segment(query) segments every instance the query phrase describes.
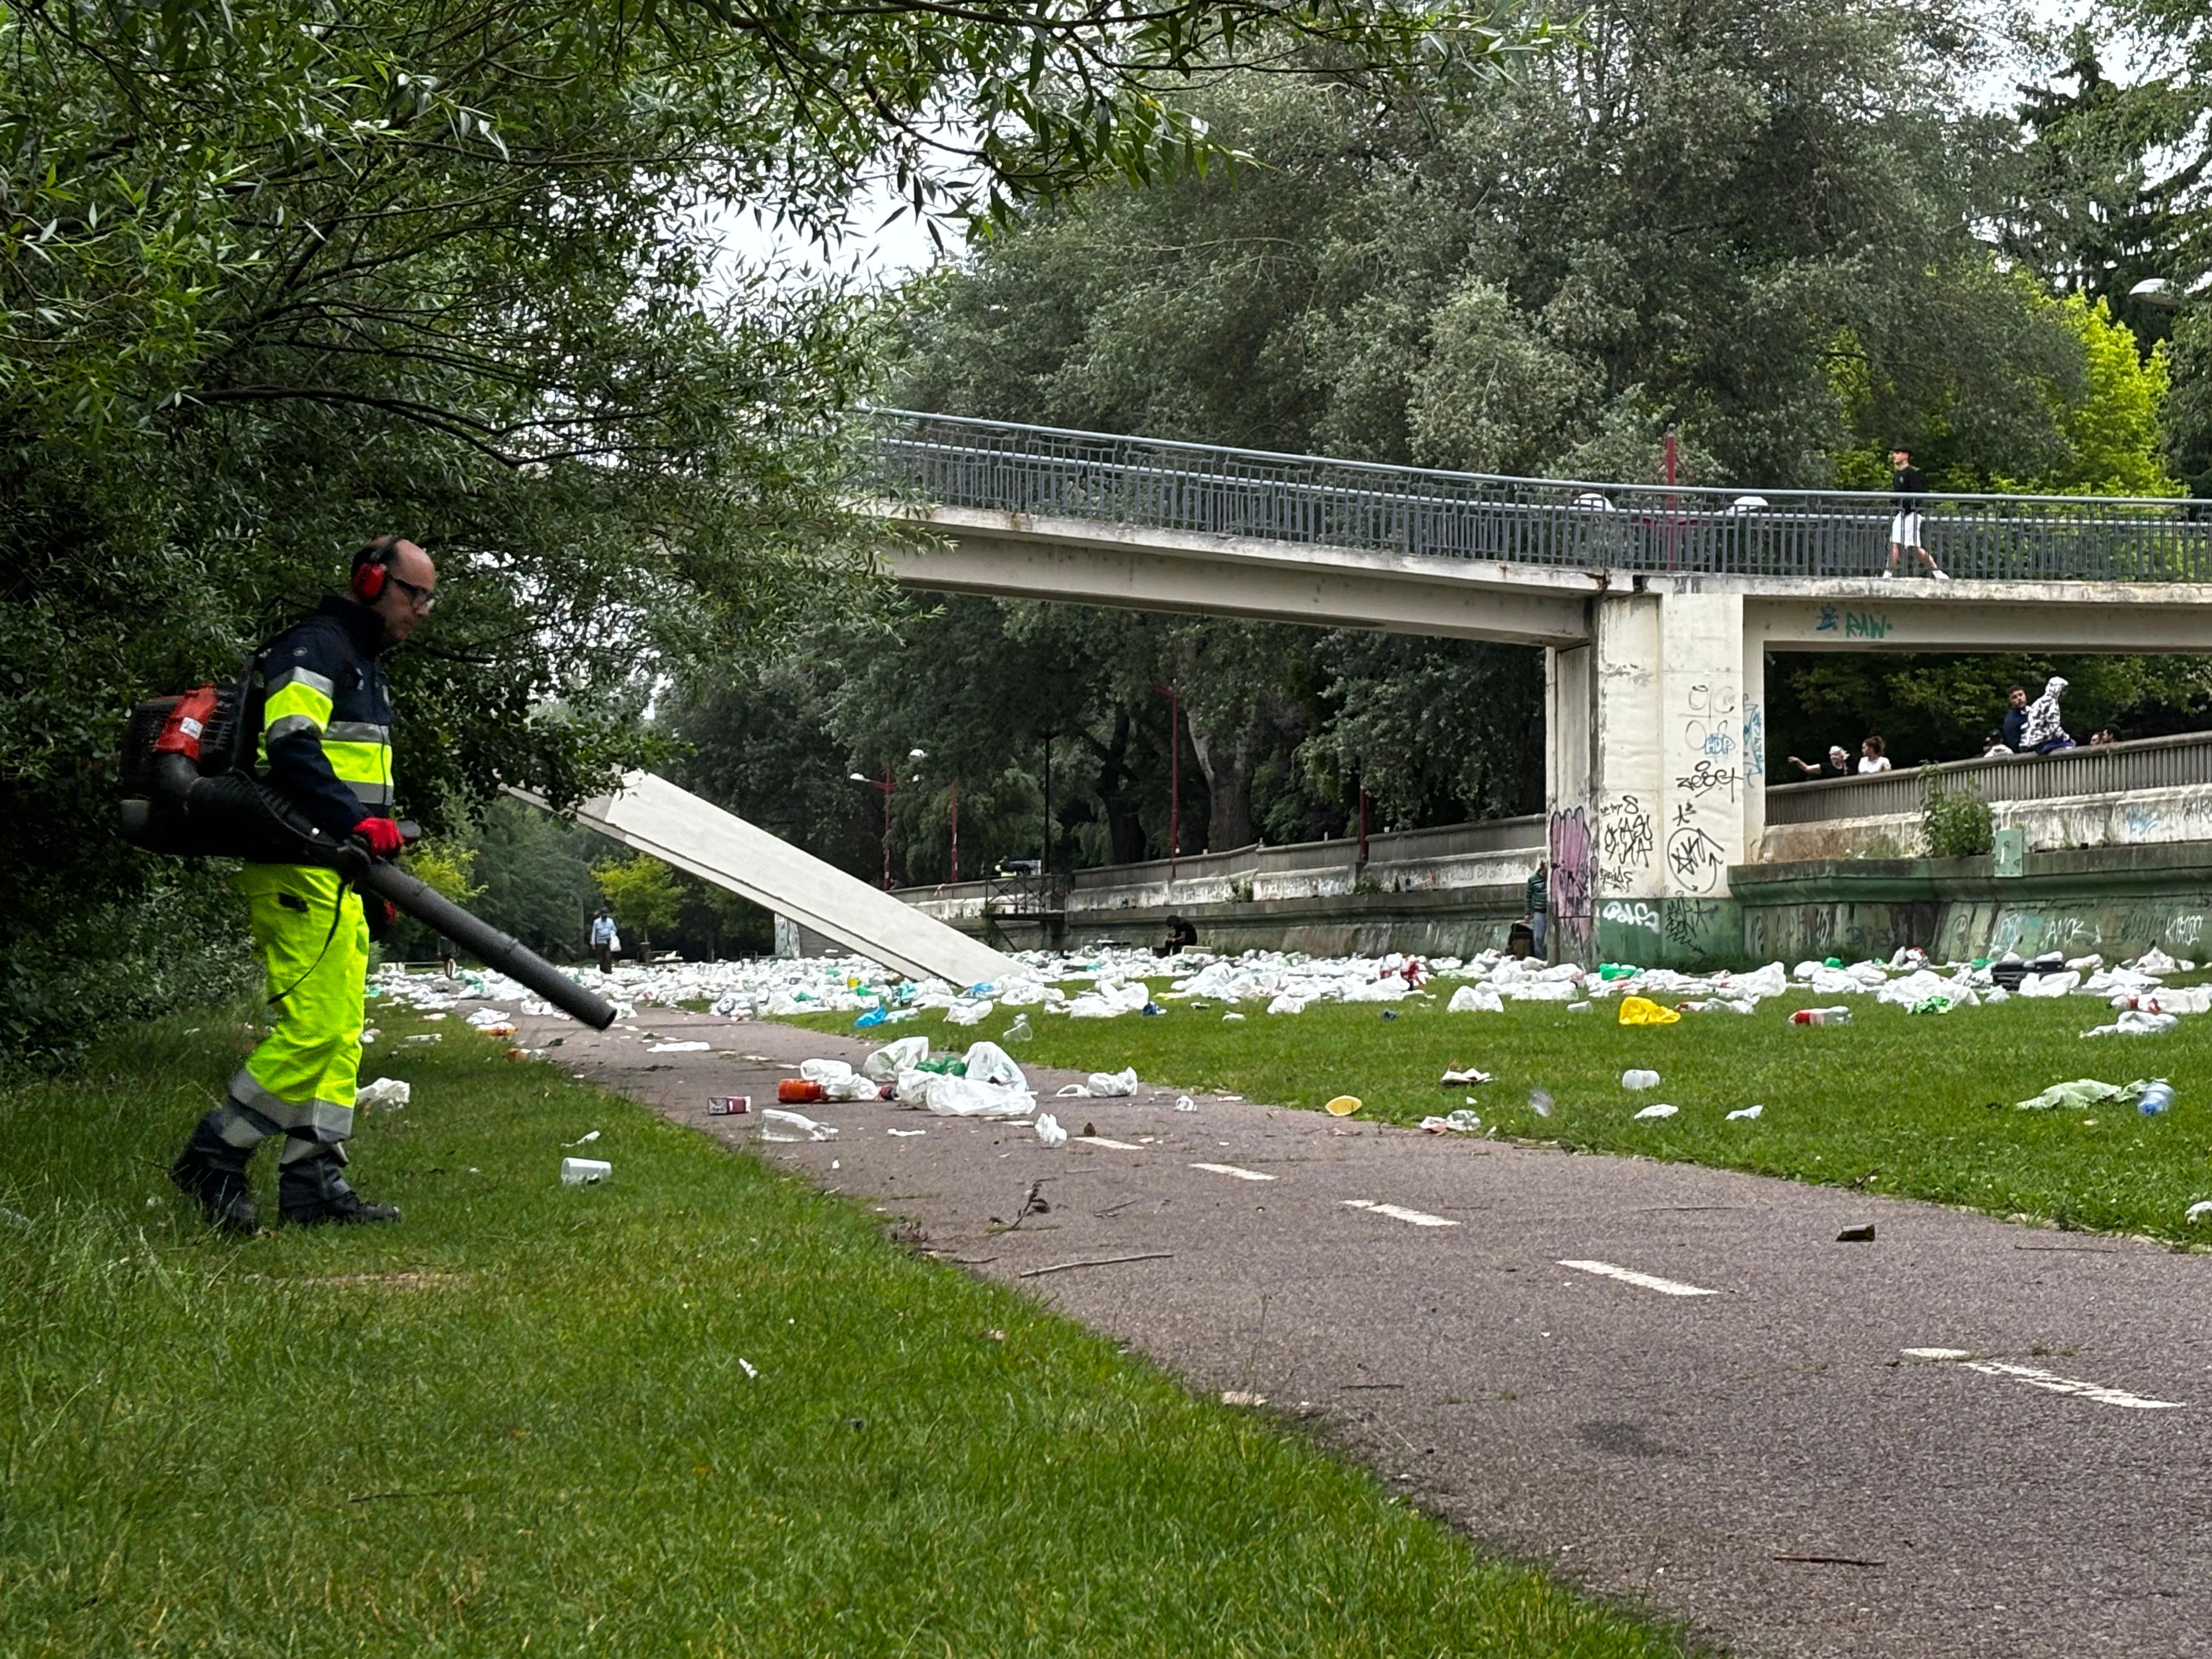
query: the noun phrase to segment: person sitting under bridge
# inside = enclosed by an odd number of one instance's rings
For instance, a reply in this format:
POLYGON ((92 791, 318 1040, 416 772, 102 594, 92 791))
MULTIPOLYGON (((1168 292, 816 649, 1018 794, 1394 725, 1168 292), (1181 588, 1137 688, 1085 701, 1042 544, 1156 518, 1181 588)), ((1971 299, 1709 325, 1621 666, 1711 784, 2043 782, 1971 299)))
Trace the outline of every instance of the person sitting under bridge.
POLYGON ((1200 938, 1194 924, 1178 915, 1171 914, 1167 919, 1168 927, 1164 943, 1155 950, 1156 956, 1165 957, 1176 954, 1184 949, 1197 946, 1200 938))

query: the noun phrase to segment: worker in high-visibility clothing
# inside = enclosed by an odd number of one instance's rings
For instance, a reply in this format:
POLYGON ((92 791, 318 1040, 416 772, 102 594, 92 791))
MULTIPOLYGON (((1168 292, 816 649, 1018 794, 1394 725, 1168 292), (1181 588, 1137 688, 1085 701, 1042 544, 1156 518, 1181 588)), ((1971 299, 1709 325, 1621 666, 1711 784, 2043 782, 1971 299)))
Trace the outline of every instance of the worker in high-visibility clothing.
MULTIPOLYGON (((277 1022, 230 1084, 227 1100, 201 1121, 170 1175, 198 1202, 209 1223, 229 1233, 251 1234, 259 1224, 246 1178, 249 1158, 261 1140, 280 1134, 279 1206, 285 1223, 307 1225, 398 1220, 396 1207, 365 1202, 343 1178, 357 1084, 369 934, 362 895, 330 868, 247 863, 238 876, 277 1022)), ((377 858, 390 858, 403 845, 393 812, 390 696, 380 657, 410 636, 434 606, 436 569, 419 545, 386 536, 356 554, 347 596, 326 598, 317 611, 259 652, 246 719, 258 722, 260 775, 330 835, 360 839, 377 858)))

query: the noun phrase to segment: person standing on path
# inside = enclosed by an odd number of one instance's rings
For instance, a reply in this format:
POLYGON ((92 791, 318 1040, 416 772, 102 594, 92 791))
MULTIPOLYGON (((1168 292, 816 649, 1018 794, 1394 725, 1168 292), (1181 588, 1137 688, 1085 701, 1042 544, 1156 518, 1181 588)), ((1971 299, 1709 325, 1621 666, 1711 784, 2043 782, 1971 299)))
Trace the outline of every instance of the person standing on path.
POLYGON ((1923 517, 1921 508, 1926 490, 1925 478, 1911 463, 1911 450, 1900 446, 1892 452, 1893 513, 1888 561, 1881 579, 1887 580, 1895 577, 1902 552, 1909 548, 1916 554, 1932 580, 1948 580, 1948 575, 1939 568, 1923 544, 1923 517))
POLYGON ((604 975, 611 973, 615 951, 619 948, 619 938, 615 921, 607 905, 603 903, 591 927, 590 943, 599 958, 600 969, 604 975))
MULTIPOLYGON (((331 867, 247 862, 237 876, 277 1022, 230 1083, 227 1099, 202 1120, 168 1173, 216 1228, 248 1235, 259 1226, 246 1176, 252 1152, 264 1139, 282 1135, 278 1196, 283 1221, 298 1225, 398 1221, 398 1208, 365 1202, 344 1180, 345 1144, 353 1128, 370 934, 362 896, 331 867)), ((380 657, 412 635, 434 605, 435 566, 417 544, 387 535, 355 554, 347 596, 326 598, 316 611, 258 653, 245 717, 258 732, 257 769, 262 778, 334 839, 355 838, 376 859, 390 859, 404 844, 395 817, 389 691, 380 657)))
POLYGON ((1524 889, 1525 920, 1530 928, 1533 952, 1539 959, 1547 959, 1547 945, 1548 911, 1548 864, 1540 859, 1524 889))

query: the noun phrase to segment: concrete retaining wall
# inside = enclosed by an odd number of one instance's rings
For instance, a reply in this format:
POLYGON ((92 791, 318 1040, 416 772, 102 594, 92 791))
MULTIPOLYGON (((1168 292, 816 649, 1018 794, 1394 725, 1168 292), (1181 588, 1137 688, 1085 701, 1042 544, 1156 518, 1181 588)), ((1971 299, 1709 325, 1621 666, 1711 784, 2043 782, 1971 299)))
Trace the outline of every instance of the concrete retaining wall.
MULTIPOLYGON (((2200 785, 2041 800, 1997 801, 1990 808, 1996 826, 2023 828, 2032 851, 2102 847, 2137 847, 2212 840, 2212 793, 2200 785)), ((1861 857, 1892 860, 1911 855, 1921 848, 1921 813, 1910 812, 1766 826, 1760 845, 1763 865, 1861 857)))

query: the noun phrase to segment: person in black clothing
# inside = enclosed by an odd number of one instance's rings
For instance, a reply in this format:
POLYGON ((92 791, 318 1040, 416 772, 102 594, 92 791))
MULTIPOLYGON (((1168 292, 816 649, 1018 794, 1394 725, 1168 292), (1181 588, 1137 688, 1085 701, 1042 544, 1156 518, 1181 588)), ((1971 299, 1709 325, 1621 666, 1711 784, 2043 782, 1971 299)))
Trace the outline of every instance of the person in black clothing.
POLYGON ((1887 564, 1882 574, 1884 580, 1894 578, 1902 552, 1909 547, 1917 556, 1932 579, 1948 580, 1923 545, 1922 499, 1927 491, 1923 476, 1911 465, 1911 451, 1900 446, 1892 451, 1893 503, 1895 507, 1887 564))
POLYGON ((1849 752, 1840 745, 1830 745, 1824 763, 1817 765, 1808 763, 1795 756, 1788 757, 1788 763, 1797 769, 1801 775, 1809 779, 1832 779, 1853 775, 1854 769, 1849 752))
POLYGON ((2006 745, 2016 752, 2022 748, 2028 700, 2025 689, 2015 685, 2008 691, 2008 711, 2002 722, 2002 738, 2006 745))
POLYGON ((1176 915, 1170 915, 1167 920, 1168 928, 1164 944, 1156 950, 1156 955, 1163 957, 1176 954, 1186 948, 1195 946, 1199 941, 1197 931, 1193 924, 1176 915))

